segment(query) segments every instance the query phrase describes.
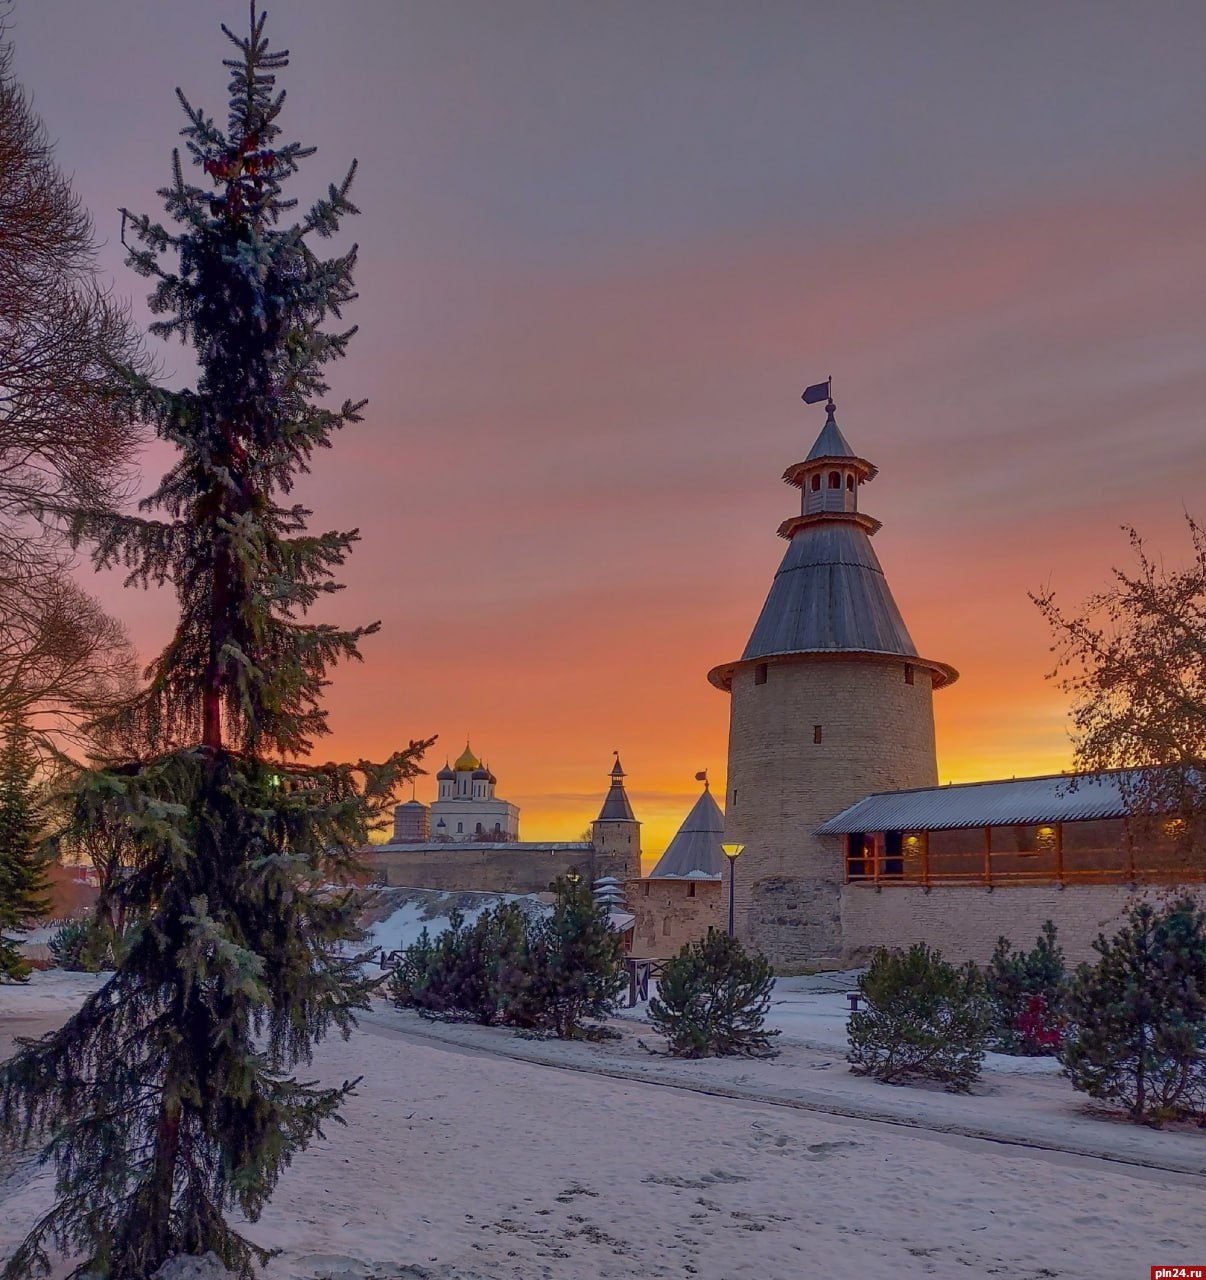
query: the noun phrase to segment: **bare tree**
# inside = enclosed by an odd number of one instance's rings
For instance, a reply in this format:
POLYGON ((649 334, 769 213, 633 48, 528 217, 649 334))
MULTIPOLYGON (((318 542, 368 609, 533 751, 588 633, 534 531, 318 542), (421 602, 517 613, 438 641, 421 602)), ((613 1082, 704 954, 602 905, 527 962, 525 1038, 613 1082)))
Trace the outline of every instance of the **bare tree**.
POLYGON ((123 627, 62 570, 35 570, 19 564, 0 574, 0 710, 6 718, 18 713, 40 731, 68 732, 104 711, 131 693, 135 678, 133 652, 123 627))
POLYGON ((1138 533, 1126 528, 1137 565, 1131 572, 1113 569, 1113 586, 1089 598, 1078 615, 1064 614, 1050 589, 1031 596, 1055 633, 1056 670, 1052 674, 1073 697, 1074 744, 1077 768, 1092 771, 1114 768, 1142 770, 1122 775, 1122 787, 1140 827, 1173 843, 1183 860, 1206 865, 1206 530, 1186 516, 1193 556, 1185 569, 1169 569, 1148 554, 1138 533))
POLYGON ((88 215, 56 165, 45 131, 12 73, 11 47, 3 41, 3 17, 0 11, 0 713, 79 718, 98 708, 127 676, 131 653, 123 631, 82 589, 65 576, 72 558, 63 530, 76 511, 109 508, 126 496, 132 484, 131 462, 141 437, 130 391, 130 375, 146 364, 127 311, 109 296, 96 277, 92 228, 88 215))

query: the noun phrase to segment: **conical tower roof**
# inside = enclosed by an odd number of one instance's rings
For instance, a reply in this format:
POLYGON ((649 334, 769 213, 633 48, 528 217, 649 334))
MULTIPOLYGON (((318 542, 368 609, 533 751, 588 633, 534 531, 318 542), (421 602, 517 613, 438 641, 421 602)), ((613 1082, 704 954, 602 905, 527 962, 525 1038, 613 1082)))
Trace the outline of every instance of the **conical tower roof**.
POLYGON ((677 833, 652 871, 649 878, 720 878, 723 874, 725 859, 721 846, 724 838, 724 816, 706 784, 703 792, 684 820, 677 833))
MULTIPOLYGON (((912 659, 932 672, 934 688, 954 681, 958 673, 945 664, 920 658, 894 599, 870 540, 880 523, 858 510, 858 489, 877 474, 875 466, 857 454, 839 428, 831 402, 825 424, 804 461, 788 468, 783 479, 802 491, 801 514, 784 521, 778 532, 790 542, 739 662, 847 653, 875 657, 912 659)), ((727 663, 709 672, 709 679, 720 688, 729 689, 736 663, 727 663)))
POLYGON ((610 773, 611 782, 599 815, 598 821, 617 820, 636 821, 625 789, 623 780, 625 776, 617 751, 614 765, 610 773))
POLYGON ((857 456, 837 425, 834 411, 828 411, 826 422, 806 458, 806 463, 825 458, 857 458, 857 456))

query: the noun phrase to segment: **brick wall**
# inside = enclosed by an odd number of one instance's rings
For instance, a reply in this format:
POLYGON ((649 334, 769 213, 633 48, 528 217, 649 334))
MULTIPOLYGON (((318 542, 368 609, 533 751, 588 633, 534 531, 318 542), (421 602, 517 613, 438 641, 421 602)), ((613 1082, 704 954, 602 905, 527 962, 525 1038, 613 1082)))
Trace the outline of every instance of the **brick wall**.
MULTIPOLYGON (((919 887, 885 886, 878 893, 873 886, 852 884, 840 890, 840 917, 846 960, 862 960, 875 946, 906 946, 923 941, 953 960, 987 961, 999 936, 1007 936, 1015 945, 1029 950, 1047 918, 1054 920, 1060 941, 1070 962, 1079 962, 1093 957, 1091 944, 1100 932, 1114 933, 1132 903, 1142 897, 1157 902, 1170 894, 1167 888, 1150 887, 1133 890, 1124 885, 1040 886, 982 887, 934 887, 929 891, 919 887)), ((1206 907, 1206 887, 1193 890, 1206 907)))
POLYGON ((740 664, 732 680, 725 838, 746 844, 737 866, 738 934, 780 965, 842 954, 838 901, 843 874, 841 842, 811 834, 818 824, 872 792, 937 784, 931 674, 915 664, 913 685, 905 682, 905 660, 798 658, 769 660, 765 683, 755 683, 756 663, 740 664), (820 725, 821 742, 814 741, 814 726, 820 725))

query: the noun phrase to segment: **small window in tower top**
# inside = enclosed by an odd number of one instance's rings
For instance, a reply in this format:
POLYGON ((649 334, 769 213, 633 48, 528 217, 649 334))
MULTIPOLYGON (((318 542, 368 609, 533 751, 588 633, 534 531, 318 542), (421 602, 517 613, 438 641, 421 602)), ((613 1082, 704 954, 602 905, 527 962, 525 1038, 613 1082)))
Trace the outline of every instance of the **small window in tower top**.
POLYGON ((737 799, 738 795, 737 789, 734 789, 732 795, 732 805, 735 807, 737 803, 737 799))
POLYGON ((811 477, 810 488, 815 492, 820 490, 821 486, 821 477, 818 472, 811 477))
POLYGON ((815 744, 820 744, 822 741, 822 726, 818 724, 813 726, 813 739, 815 744))
POLYGON ((828 487, 831 489, 841 489, 841 477, 840 473, 836 471, 831 471, 828 477, 828 487))
POLYGON ((855 486, 855 479, 853 473, 846 475, 846 486, 847 490, 853 491, 855 486))
POLYGON ((915 682, 914 668, 912 664, 906 663, 904 667, 904 679, 906 684, 913 685, 915 682))
POLYGON ((754 679, 755 685, 762 685, 767 683, 768 675, 768 663, 760 663, 755 666, 754 679))

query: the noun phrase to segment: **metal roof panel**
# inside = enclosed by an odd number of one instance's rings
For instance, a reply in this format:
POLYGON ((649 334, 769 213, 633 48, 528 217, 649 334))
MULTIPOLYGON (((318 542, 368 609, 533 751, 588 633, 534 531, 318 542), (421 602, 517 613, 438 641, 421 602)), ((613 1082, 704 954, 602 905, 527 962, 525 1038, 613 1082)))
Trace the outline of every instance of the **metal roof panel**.
POLYGON ((792 538, 741 658, 746 661, 767 656, 822 651, 878 652, 916 658, 918 652, 907 630, 866 532, 855 523, 837 522, 807 528, 792 538))
POLYGON ((1091 820, 1126 816, 1128 809, 1123 792, 1123 772, 1096 774, 1068 774, 953 785, 870 795, 817 827, 818 834, 844 834, 868 831, 924 831, 1091 820))
POLYGON ((648 878, 684 878, 704 876, 714 877, 723 875, 725 859, 721 846, 724 836, 724 817, 709 789, 705 788, 648 878))

